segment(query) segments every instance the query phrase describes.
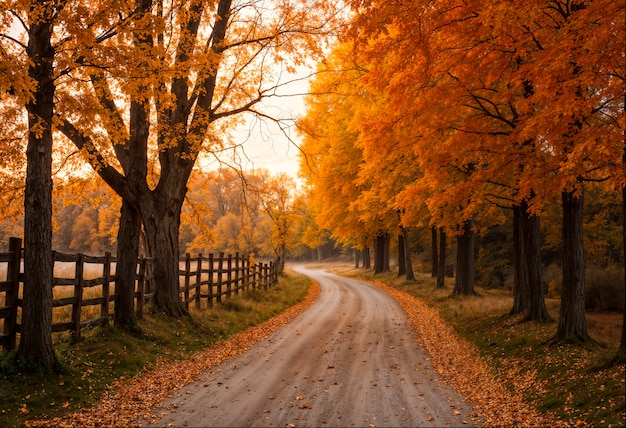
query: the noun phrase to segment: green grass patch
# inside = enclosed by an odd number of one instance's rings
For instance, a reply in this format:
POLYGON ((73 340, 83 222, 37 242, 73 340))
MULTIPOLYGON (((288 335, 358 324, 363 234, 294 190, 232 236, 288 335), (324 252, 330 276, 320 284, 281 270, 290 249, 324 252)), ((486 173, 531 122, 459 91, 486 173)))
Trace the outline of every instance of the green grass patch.
POLYGON ((115 381, 132 377, 151 368, 157 359, 183 360, 221 340, 226 339, 250 327, 267 320, 304 299, 310 284, 308 278, 289 271, 274 287, 267 290, 255 290, 224 300, 222 304, 209 308, 191 308, 189 317, 178 319, 168 318, 153 310, 147 312, 139 323, 142 333, 135 335, 120 331, 112 326, 84 331, 80 340, 73 340, 69 335, 59 334, 53 336, 56 355, 65 372, 60 375, 30 375, 19 373, 11 363, 11 354, 0 355, 0 427, 23 426, 29 419, 52 418, 74 411, 81 407, 93 405, 115 381))
MULTIPOLYGON (((574 423, 581 421, 597 426, 625 426, 626 412, 624 401, 625 389, 625 361, 616 361, 614 357, 618 348, 622 314, 610 314, 594 313, 587 314, 589 332, 594 341, 583 344, 565 344, 558 346, 550 346, 543 344, 556 333, 557 323, 540 324, 532 322, 521 322, 521 316, 508 316, 513 301, 511 291, 476 288, 479 296, 452 296, 453 278, 446 278, 446 288, 435 289, 435 280, 428 275, 417 274, 417 281, 407 281, 393 272, 375 275, 371 270, 357 269, 346 265, 336 264, 326 268, 336 273, 386 284, 414 295, 436 309, 461 337, 475 344, 492 369, 493 375, 510 389, 519 388, 525 377, 532 377, 540 383, 542 389, 529 388, 523 390, 525 398, 540 411, 552 412, 565 421, 574 423)), ((558 320, 560 302, 556 299, 546 299, 549 315, 558 320)))

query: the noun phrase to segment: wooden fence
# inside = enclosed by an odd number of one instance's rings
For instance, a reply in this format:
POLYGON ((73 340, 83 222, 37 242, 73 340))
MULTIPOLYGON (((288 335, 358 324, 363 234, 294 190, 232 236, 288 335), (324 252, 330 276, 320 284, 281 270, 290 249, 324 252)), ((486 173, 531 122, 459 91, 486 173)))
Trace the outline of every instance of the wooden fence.
MULTIPOLYGON (((112 318, 115 299, 115 259, 109 252, 100 257, 54 252, 55 271, 52 278, 53 298, 53 332, 67 331, 76 336, 80 336, 81 330, 93 325, 107 325, 112 318), (66 270, 59 269, 59 265, 65 265, 66 270), (68 275, 68 264, 73 273, 68 275)), ((251 264, 248 257, 220 253, 217 257, 213 255, 192 257, 188 254, 179 262, 182 267, 179 271, 181 300, 188 309, 192 302, 198 307, 204 302, 208 306, 221 302, 222 298, 237 294, 246 289, 267 289, 279 280, 274 262, 251 264)), ((21 320, 23 277, 22 267, 23 251, 20 238, 10 238, 8 252, 0 253, 0 266, 6 266, 6 279, 0 282, 0 298, 4 292, 4 305, 0 307, 0 321, 3 325, 0 331, 0 345, 4 351, 14 349, 17 335, 21 329, 21 320)), ((154 292, 153 258, 140 258, 137 263, 135 305, 137 316, 142 318, 145 304, 153 302, 154 292)))

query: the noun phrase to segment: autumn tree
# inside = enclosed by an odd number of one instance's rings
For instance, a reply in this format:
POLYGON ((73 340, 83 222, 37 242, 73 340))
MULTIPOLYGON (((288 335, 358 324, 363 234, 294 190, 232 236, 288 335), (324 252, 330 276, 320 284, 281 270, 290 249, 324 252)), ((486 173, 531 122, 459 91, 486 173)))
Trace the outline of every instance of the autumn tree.
MULTIPOLYGON (((331 3, 310 1, 296 4, 276 0, 271 7, 260 8, 255 2, 209 1, 197 0, 166 5, 149 1, 138 2, 130 7, 119 4, 114 16, 104 14, 110 22, 84 22, 77 31, 91 49, 86 50, 77 45, 71 54, 76 65, 73 77, 83 77, 69 82, 63 100, 68 107, 63 110, 60 129, 78 147, 85 151, 96 170, 123 199, 120 238, 119 247, 128 247, 127 259, 136 251, 133 245, 140 220, 146 233, 149 252, 155 259, 156 278, 155 301, 160 310, 173 315, 185 312, 178 298, 178 231, 187 182, 200 152, 210 145, 220 144, 230 125, 229 119, 243 112, 261 113, 254 108, 263 99, 273 96, 281 83, 277 71, 293 70, 292 66, 279 66, 284 58, 296 65, 320 52, 319 38, 329 30, 334 21, 331 3), (76 93, 82 94, 78 99, 94 115, 77 121, 76 93), (96 121, 102 124, 101 128, 81 126, 96 121), (158 168, 150 167, 152 158, 158 161, 158 168), (117 91, 121 91, 130 103, 118 97, 117 91), (128 233, 122 234, 122 225, 128 228, 128 233)), ((86 109, 81 107, 81 117, 86 109)))
POLYGON ((24 279, 22 323, 20 340, 17 356, 18 362, 25 367, 37 367, 47 371, 54 370, 55 356, 52 344, 52 241, 52 141, 55 88, 54 50, 52 41, 56 18, 66 2, 34 1, 29 3, 24 11, 15 11, 19 18, 25 18, 21 23, 25 25, 28 41, 26 48, 28 59, 28 75, 31 85, 26 104, 26 110, 28 114, 28 141, 26 151, 26 184, 24 192, 24 279))
POLYGON ((270 237, 268 243, 271 247, 279 275, 283 273, 287 250, 294 246, 293 238, 300 202, 294 193, 295 181, 285 173, 270 175, 268 171, 257 171, 251 189, 257 196, 259 205, 267 217, 269 223, 270 237))
MULTIPOLYGON (((324 63, 318 65, 318 73, 311 83, 310 94, 306 98, 307 114, 298 120, 298 128, 302 137, 300 161, 300 172, 307 185, 307 198, 312 209, 316 215, 316 223, 320 229, 330 231, 331 237, 347 247, 367 252, 380 228, 379 225, 367 223, 363 217, 356 202, 360 194, 369 188, 369 182, 359 182, 359 171, 364 160, 362 148, 357 145, 360 130, 353 126, 356 81, 364 73, 350 58, 350 46, 339 46, 333 50, 324 63)), ((363 258, 369 268, 369 254, 363 258)))
POLYGON ((584 182, 605 179, 610 175, 611 166, 620 163, 623 135, 623 83, 624 65, 615 59, 623 50, 623 43, 614 43, 617 34, 624 34, 623 25, 618 24, 619 17, 624 17, 624 8, 611 2, 569 2, 554 1, 545 3, 537 2, 533 10, 542 10, 542 18, 526 28, 535 46, 528 61, 521 69, 542 85, 535 88, 530 98, 533 120, 525 123, 524 132, 528 135, 539 126, 543 139, 550 149, 550 165, 556 171, 555 178, 546 184, 561 194, 563 213, 563 285, 560 314, 555 341, 588 339, 584 311, 585 279, 585 263, 583 249, 582 216, 584 196, 584 182))

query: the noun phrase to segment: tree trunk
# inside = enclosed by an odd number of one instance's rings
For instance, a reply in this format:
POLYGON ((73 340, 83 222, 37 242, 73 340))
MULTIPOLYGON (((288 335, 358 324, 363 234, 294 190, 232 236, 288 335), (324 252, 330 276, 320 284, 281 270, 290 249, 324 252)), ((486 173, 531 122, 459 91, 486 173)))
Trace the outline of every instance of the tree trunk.
POLYGON ((404 227, 401 227, 402 234, 403 238, 404 256, 404 260, 400 263, 405 265, 405 269, 406 275, 406 279, 411 281, 415 280, 415 276, 412 268, 412 264, 410 250, 409 240, 408 233, 408 229, 404 227))
POLYGON ((390 244, 391 242, 390 235, 388 232, 384 234, 384 243, 383 264, 383 272, 387 272, 390 271, 390 244))
POLYGON ((278 275, 282 275, 284 271, 285 258, 286 254, 286 244, 283 243, 274 249, 275 264, 275 268, 278 275))
POLYGON ((437 229, 434 225, 431 229, 431 245, 432 251, 431 249, 432 255, 432 277, 438 277, 438 273, 439 263, 438 254, 437 229))
MULTIPOLYGON (((625 266, 624 273, 625 271, 624 284, 626 284, 626 186, 622 186, 622 200, 623 232, 623 250, 625 266)), ((622 358, 626 358, 626 286, 624 289, 624 297, 623 320, 621 340, 619 348, 618 353, 622 358)), ((624 165, 626 165, 626 149, 625 147, 623 162, 624 165)))
POLYGON ((560 316, 556 334, 551 342, 572 341, 579 342, 589 340, 586 323, 585 312, 585 265, 583 247, 583 212, 584 200, 581 190, 581 195, 577 196, 572 192, 562 192, 563 210, 563 223, 562 227, 563 243, 563 282, 560 309, 560 316))
POLYGON ((378 273, 389 272, 389 250, 390 244, 389 233, 381 232, 375 239, 375 257, 374 272, 378 273))
POLYGON ((154 259, 155 305, 167 315, 175 317, 185 315, 187 312, 179 294, 179 246, 178 242, 181 210, 184 197, 184 191, 180 198, 175 198, 172 194, 165 198, 170 204, 160 203, 158 198, 154 204, 142 203, 144 227, 150 254, 154 259))
POLYGON ((53 77, 53 64, 55 52, 51 44, 53 25, 50 21, 55 14, 51 9, 50 2, 42 3, 40 7, 49 9, 44 12, 39 11, 30 24, 27 53, 30 60, 28 75, 35 83, 35 91, 32 98, 27 105, 29 130, 27 148, 27 173, 24 197, 24 280, 21 334, 17 357, 18 363, 25 369, 41 370, 48 372, 54 370, 55 358, 52 342, 52 273, 53 265, 52 240, 52 125, 55 87, 53 77))
POLYGON ((513 206, 514 216, 513 226, 514 242, 514 301, 510 314, 526 313, 525 320, 535 321, 543 323, 553 321, 549 314, 545 305, 544 291, 541 276, 540 237, 540 216, 530 214, 528 202, 524 200, 518 205, 513 206))
POLYGON ((443 288, 445 285, 446 256, 446 234, 444 228, 439 228, 439 245, 440 247, 439 252, 437 272, 437 288, 443 288))
POLYGON ((137 265, 137 261, 139 254, 139 240, 141 232, 141 220, 139 214, 130 203, 123 199, 121 209, 117 242, 117 250, 116 279, 115 291, 116 295, 114 319, 115 326, 126 331, 133 331, 137 329, 137 323, 134 306, 137 265))
POLYGON ((462 295, 474 295, 475 259, 475 244, 474 233, 472 229, 472 221, 468 220, 463 223, 462 230, 462 234, 457 237, 457 272, 453 294, 462 295))
MULTIPOLYGON (((398 277, 402 276, 406 274, 405 255, 404 233, 400 233, 398 236, 398 277)), ((404 229, 400 226, 401 231, 404 229)))
POLYGON ((369 247, 365 246, 363 250, 363 267, 366 269, 370 269, 371 267, 371 260, 370 251, 369 247))
POLYGON ((353 249, 355 264, 355 268, 359 269, 360 255, 360 251, 355 248, 356 249, 353 249))
POLYGON ((376 274, 384 272, 385 250, 385 237, 384 233, 380 233, 375 239, 375 245, 374 249, 375 253, 374 260, 374 273, 376 274))

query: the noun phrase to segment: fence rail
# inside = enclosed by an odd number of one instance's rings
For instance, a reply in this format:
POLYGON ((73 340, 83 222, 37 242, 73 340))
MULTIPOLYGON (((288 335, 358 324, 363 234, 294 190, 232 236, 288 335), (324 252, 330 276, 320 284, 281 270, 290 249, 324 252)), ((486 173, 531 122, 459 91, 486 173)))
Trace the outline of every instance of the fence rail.
MULTIPOLYGON (((82 329, 95 325, 107 325, 112 318, 113 306, 116 298, 115 289, 116 276, 114 272, 116 259, 109 253, 97 257, 80 254, 69 254, 54 252, 55 269, 52 277, 53 299, 53 332, 68 332, 79 337, 82 329)), ((220 253, 217 257, 212 254, 193 257, 188 253, 180 260, 179 279, 181 300, 188 309, 192 303, 199 308, 203 303, 209 307, 222 302, 222 298, 237 294, 247 289, 266 289, 277 282, 276 266, 273 262, 250 264, 250 257, 220 253)), ((0 346, 5 351, 15 348, 17 335, 21 330, 21 319, 23 279, 22 265, 23 253, 20 238, 10 238, 8 252, 0 253, 0 267, 6 267, 6 279, 0 282, 0 299, 4 293, 4 303, 0 308, 0 321, 3 325, 0 331, 0 346)), ((137 262, 137 270, 135 290, 135 308, 138 318, 142 318, 145 305, 154 301, 154 259, 141 257, 137 262)))

